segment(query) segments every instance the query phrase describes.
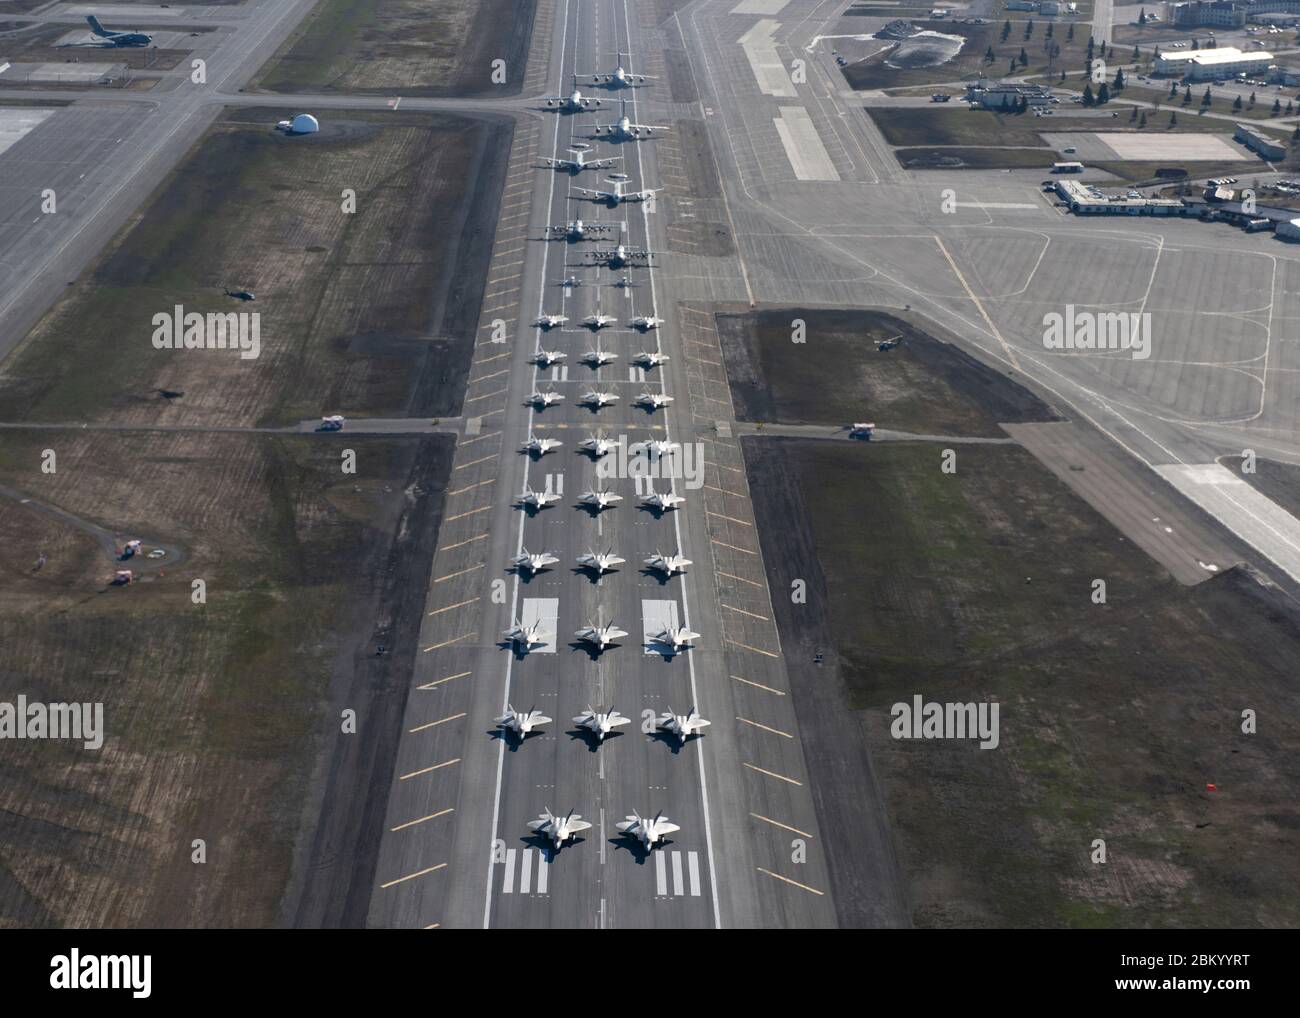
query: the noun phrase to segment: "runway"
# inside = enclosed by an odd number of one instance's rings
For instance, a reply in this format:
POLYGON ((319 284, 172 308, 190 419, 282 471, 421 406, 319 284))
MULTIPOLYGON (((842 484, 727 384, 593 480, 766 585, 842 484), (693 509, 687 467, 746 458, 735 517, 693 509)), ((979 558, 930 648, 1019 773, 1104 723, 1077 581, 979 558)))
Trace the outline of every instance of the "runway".
MULTIPOLYGON (((481 416, 481 433, 460 443, 408 709, 369 918, 370 926, 496 926, 542 928, 829 926, 836 922, 812 802, 751 520, 723 511, 713 421, 693 415, 664 212, 630 204, 596 211, 569 199, 570 186, 603 186, 599 171, 585 171, 581 180, 537 167, 541 158, 563 156, 575 139, 593 144, 592 159, 620 155, 632 189, 660 186, 659 136, 616 144, 589 138, 591 124, 617 118, 619 104, 607 101, 601 111, 551 115, 540 127, 526 167, 527 199, 507 183, 505 222, 514 199, 527 209, 527 239, 521 246, 512 344, 493 344, 489 306, 464 413, 481 416), (686 505, 657 519, 636 505, 646 482, 626 475, 599 480, 596 465, 575 448, 598 427, 611 438, 670 440, 701 451, 707 466, 699 489, 683 478, 653 482, 686 496, 686 505), (534 841, 525 824, 545 808, 579 811, 594 827, 554 856, 534 841), (668 845, 645 856, 619 837, 613 825, 632 812, 663 812, 682 828, 668 845), (713 723, 705 736, 679 748, 652 734, 652 715, 694 706, 713 723), (508 702, 555 718, 542 734, 513 747, 495 736, 492 723, 508 702), (617 709, 634 722, 597 748, 577 737, 571 720, 588 706, 617 709), (691 650, 666 656, 645 643, 646 632, 667 612, 701 635, 691 650), (617 242, 657 252, 654 269, 592 267, 587 252, 617 242), (503 645, 502 633, 515 618, 537 619, 556 636, 525 656, 503 645), (615 241, 545 241, 545 228, 578 217, 611 225, 615 241), (598 337, 578 324, 597 309, 620 320, 598 336, 619 360, 596 371, 579 361, 598 337), (630 633, 596 658, 577 645, 572 633, 598 618, 630 633), (663 582, 642 568, 644 557, 680 549, 694 563, 686 574, 663 582), (574 569, 577 554, 610 549, 628 561, 598 581, 574 569), (508 572, 509 561, 522 549, 551 552, 560 562, 530 579, 508 572), (510 505, 525 486, 563 493, 563 500, 530 518, 510 505), (574 506, 578 494, 600 485, 623 498, 595 519, 574 506), (562 440, 564 446, 534 462, 517 451, 530 434, 562 440), (620 401, 595 413, 576 404, 588 386, 617 392, 620 401), (673 396, 672 407, 650 413, 630 405, 644 389, 673 396), (643 373, 628 362, 633 352, 650 349, 669 354, 667 363, 643 373), (538 412, 523 403, 538 387, 565 394, 564 402, 538 412), (720 579, 720 555, 750 557, 740 580, 720 579), (542 312, 566 314, 569 323, 540 336, 530 323, 542 312), (668 321, 644 336, 627 328, 632 317, 653 313, 668 321), (529 362, 539 345, 568 355, 547 370, 529 362), (718 591, 748 584, 748 592, 723 600, 718 591), (625 272, 636 286, 613 286, 625 272)), ((556 94, 569 92, 572 73, 612 67, 621 49, 637 72, 659 73, 634 5, 620 0, 569 0, 560 4, 549 79, 556 94)), ((631 120, 668 125, 659 82, 625 93, 631 120)))

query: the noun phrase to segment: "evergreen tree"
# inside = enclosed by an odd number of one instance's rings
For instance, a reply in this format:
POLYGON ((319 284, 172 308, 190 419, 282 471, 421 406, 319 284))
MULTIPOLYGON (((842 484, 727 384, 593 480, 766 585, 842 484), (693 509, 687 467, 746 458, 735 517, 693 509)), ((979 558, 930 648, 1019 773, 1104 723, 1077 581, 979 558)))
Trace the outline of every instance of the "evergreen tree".
POLYGON ((1285 112, 1287 115, 1291 115, 1293 111, 1293 102, 1289 99, 1285 108, 1285 112))
POLYGON ((1169 126, 1172 127, 1177 125, 1176 111, 1172 110, 1171 109, 1170 114, 1169 126))
POLYGON ((991 45, 987 49, 985 56, 985 63, 991 63, 995 60, 995 56, 994 51, 991 45))
POLYGON ((1243 106, 1242 98, 1238 95, 1235 99, 1232 107, 1234 111, 1240 111, 1243 106))
POLYGON ((1132 122, 1136 120, 1138 116, 1138 108, 1136 105, 1131 107, 1131 112, 1129 120, 1132 122))
POLYGON ((1116 73, 1113 86, 1116 92, 1121 91, 1125 88, 1125 80, 1122 69, 1122 68, 1116 70, 1116 73))
POLYGON ((1009 64, 1008 76, 1014 76, 1016 69, 1016 62, 1013 58, 1009 64))
POLYGON ((1212 93, 1208 85, 1201 101, 1201 108, 1208 108, 1212 103, 1212 93))
POLYGON ((1141 128, 1145 128, 1147 124, 1147 115, 1144 110, 1140 115, 1138 127, 1141 128))
POLYGON ((1170 89, 1169 98, 1175 98, 1177 93, 1177 87, 1176 82, 1171 82, 1170 89))
POLYGON ((1029 19, 1026 24, 1024 36, 1025 40, 1030 39, 1033 33, 1034 23, 1032 19, 1029 19))
POLYGON ((1145 26, 1147 23, 1147 17, 1145 13, 1145 9, 1141 7, 1138 22, 1139 26, 1145 26))
POLYGON ((1272 115, 1277 116, 1281 111, 1281 104, 1279 100, 1275 98, 1275 101, 1272 108, 1272 115))
POLYGON ((1011 23, 1009 19, 1007 19, 1001 31, 1001 39, 1004 43, 1009 36, 1011 29, 1011 23))
POLYGON ((1193 38, 1190 45, 1191 50, 1195 51, 1199 49, 1199 43, 1197 39, 1193 38))
POLYGON ((1249 97, 1248 103, 1251 108, 1255 107, 1256 101, 1256 94, 1253 90, 1249 97))
POLYGON ((1063 70, 1060 72, 1059 83, 1063 84, 1065 81, 1067 76, 1065 71, 1063 70))
POLYGON ((1091 87, 1091 83, 1085 85, 1082 95, 1082 105, 1086 107, 1090 107, 1094 105, 1095 99, 1091 87))
POLYGON ((1074 24, 1070 23, 1067 30, 1067 42, 1072 41, 1074 37, 1074 24))
POLYGON ((1049 22, 1046 27, 1045 32, 1045 38, 1049 39, 1053 38, 1054 28, 1053 24, 1049 22))
POLYGON ((1028 60, 1027 54, 1024 48, 1022 46, 1018 59, 1019 63, 1023 66, 1027 66, 1028 60))
POLYGON ((1135 44, 1131 58, 1131 63, 1136 63, 1140 62, 1140 52, 1139 47, 1135 44))
POLYGON ((1185 85, 1183 100, 1184 104, 1190 103, 1191 99, 1190 85, 1185 85))
POLYGON ((1099 86, 1096 103, 1099 105, 1104 105, 1109 102, 1110 98, 1108 85, 1103 81, 1099 86))

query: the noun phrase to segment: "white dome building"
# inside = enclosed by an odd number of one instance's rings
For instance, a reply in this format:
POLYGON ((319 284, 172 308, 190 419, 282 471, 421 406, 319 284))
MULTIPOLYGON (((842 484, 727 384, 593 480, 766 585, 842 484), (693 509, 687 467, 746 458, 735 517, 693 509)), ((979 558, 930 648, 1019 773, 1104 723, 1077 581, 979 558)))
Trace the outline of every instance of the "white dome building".
POLYGON ((293 134, 307 134, 319 132, 320 128, 318 120, 310 114, 304 113, 294 117, 289 126, 288 131, 293 134))

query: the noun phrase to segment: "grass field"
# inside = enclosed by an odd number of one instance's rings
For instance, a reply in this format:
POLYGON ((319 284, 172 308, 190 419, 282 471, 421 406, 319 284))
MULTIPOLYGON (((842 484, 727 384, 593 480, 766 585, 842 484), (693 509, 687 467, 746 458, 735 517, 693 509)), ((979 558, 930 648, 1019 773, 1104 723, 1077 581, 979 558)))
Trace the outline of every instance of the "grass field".
MULTIPOLYGON (((354 669, 377 689, 394 680, 367 674, 374 667, 409 670, 437 527, 451 444, 448 439, 357 441, 357 474, 340 471, 338 443, 314 438, 197 434, 134 435, 51 431, 8 433, 0 451, 0 483, 118 534, 156 539, 176 549, 176 557, 127 588, 106 586, 116 563, 76 527, 55 523, 10 497, 0 498, 0 562, 8 579, 0 593, 0 700, 102 701, 107 734, 99 752, 57 741, 7 743, 0 785, 0 926, 266 926, 278 923, 298 837, 316 794, 309 784, 315 758, 341 737, 332 692, 354 669), (393 657, 376 666, 371 642, 380 619, 392 624, 393 657), (408 563, 407 589, 386 589, 394 560, 408 563), (45 447, 59 455, 55 475, 39 469, 45 447), (207 862, 191 863, 193 839, 206 841, 207 862), (194 579, 206 582, 206 604, 192 603, 194 579)), ((360 694, 345 704, 364 714, 368 703, 360 694)))
MULTIPOLYGON (((783 484, 769 466, 750 478, 780 489, 765 498, 799 500, 782 519, 807 520, 818 564, 782 561, 789 534, 765 546, 771 583, 788 586, 790 576, 824 575, 824 591, 811 581, 808 613, 824 615, 886 795, 915 924, 927 927, 1300 926, 1300 856, 1291 849, 1300 820, 1300 692, 1290 680, 1300 666, 1300 627, 1295 610, 1235 570, 1193 588, 1180 587, 1018 446, 961 447, 955 475, 941 473, 938 446, 782 442, 783 484), (999 702, 1001 746, 991 751, 960 741, 896 741, 890 736, 891 706, 919 694, 932 702, 999 702), (1249 708, 1270 721, 1253 736, 1241 733, 1241 710, 1249 708), (1097 606, 1089 597, 1094 578, 1107 580, 1108 603, 1097 606), (1107 844, 1107 864, 1090 862, 1091 845, 1100 837, 1107 844)), ((787 625, 820 625, 782 604, 787 625)))
POLYGON ((236 111, 209 132, 88 272, 71 287, 0 370, 0 419, 215 425, 282 424, 330 413, 382 415, 450 415, 457 412, 482 296, 511 131, 499 121, 438 114, 349 113, 346 119, 327 119, 321 134, 290 139, 272 131, 275 111, 236 111), (178 306, 197 312, 256 312, 261 318, 261 352, 257 360, 218 350, 158 350, 153 345, 153 316, 178 306), (257 300, 247 304, 223 295, 225 287, 252 290, 257 300), (343 210, 345 188, 356 193, 356 212, 343 210), (162 398, 160 390, 185 393, 181 398, 162 398))
POLYGON ((780 423, 838 424, 869 419, 885 429, 937 434, 1002 436, 997 422, 1053 420, 1053 411, 1026 392, 949 344, 941 343, 913 325, 890 314, 863 310, 783 309, 748 315, 718 315, 717 320, 737 415, 741 420, 780 423), (807 332, 803 344, 792 342, 792 320, 804 320, 807 332), (903 343, 886 352, 878 350, 880 342, 901 337, 903 343))
POLYGON ((433 6, 422 0, 323 0, 279 51, 255 85, 276 92, 317 92, 334 90, 414 96, 488 93, 515 94, 522 84, 537 0, 446 0, 433 6), (491 81, 493 60, 504 59, 508 78, 503 85, 491 81))

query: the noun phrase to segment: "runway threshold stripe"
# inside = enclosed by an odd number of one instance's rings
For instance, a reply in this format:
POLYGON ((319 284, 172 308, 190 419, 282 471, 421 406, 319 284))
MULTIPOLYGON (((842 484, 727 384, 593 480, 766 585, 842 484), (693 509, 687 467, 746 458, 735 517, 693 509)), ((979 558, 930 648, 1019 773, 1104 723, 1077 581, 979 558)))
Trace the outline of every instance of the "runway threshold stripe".
POLYGON ((459 673, 426 683, 415 688, 420 690, 426 690, 462 677, 466 677, 472 674, 471 670, 459 673))
POLYGON ((460 758, 455 758, 446 762, 417 770, 400 776, 398 780, 406 780, 418 776, 429 773, 460 762, 460 758))
POLYGON ((432 722, 417 726, 408 730, 409 735, 438 726, 442 724, 462 718, 466 716, 466 712, 462 712, 457 714, 432 722))
POLYGON ((729 676, 734 680, 763 690, 781 696, 785 696, 786 692, 736 675, 729 676))
POLYGON ((773 728, 743 717, 736 716, 736 720, 751 726, 755 727, 773 734, 776 734, 786 738, 793 738, 792 734, 773 728))
POLYGON ((751 812, 750 816, 782 829, 806 838, 814 838, 813 834, 782 823, 765 816, 751 812))
POLYGON ((746 768, 793 785, 802 786, 802 782, 748 763, 742 763, 746 768))
POLYGON ((766 622, 771 620, 765 616, 751 612, 747 610, 719 602, 719 606, 737 613, 751 617, 766 622))
POLYGON ((755 867, 758 871, 774 878, 801 889, 819 896, 823 896, 824 892, 805 884, 799 882, 766 869, 762 867, 755 867))
POLYGON ((396 832, 448 814, 454 811, 454 808, 447 808, 435 813, 391 827, 389 832, 396 832))
POLYGON ((396 879, 380 885, 382 889, 386 889, 409 880, 417 878, 439 870, 446 867, 448 863, 441 863, 436 865, 396 879))

